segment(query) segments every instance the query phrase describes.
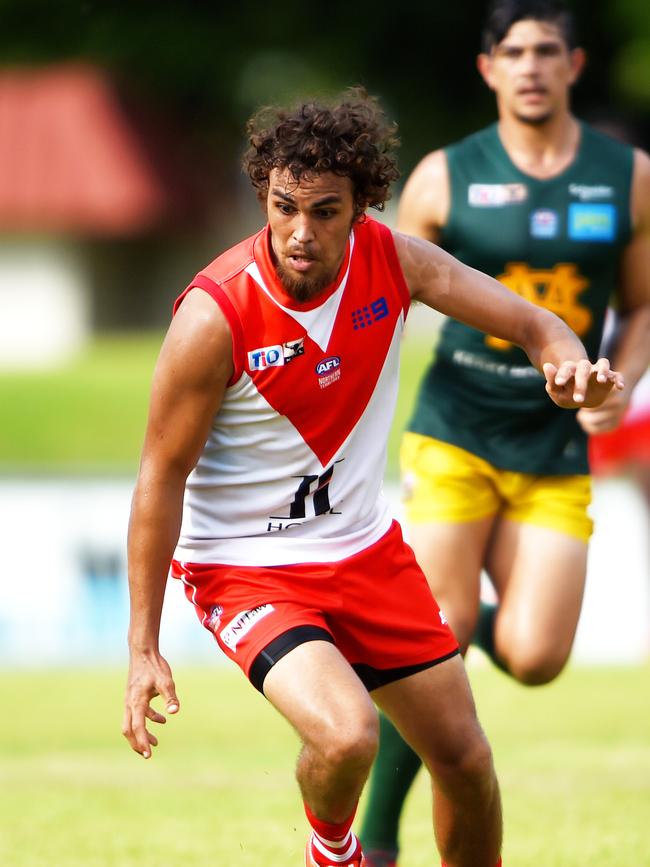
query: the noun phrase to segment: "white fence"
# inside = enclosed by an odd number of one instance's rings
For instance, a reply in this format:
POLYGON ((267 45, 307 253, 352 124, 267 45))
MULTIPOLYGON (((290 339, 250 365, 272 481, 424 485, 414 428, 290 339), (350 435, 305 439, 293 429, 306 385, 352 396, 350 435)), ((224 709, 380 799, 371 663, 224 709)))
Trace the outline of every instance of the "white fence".
MULTIPOLYGON (((128 603, 125 544, 132 480, 5 479, 0 481, 0 524, 4 534, 2 591, 0 595, 0 666, 80 664, 121 661, 125 658, 128 603)), ((590 550, 587 592, 574 653, 576 662, 625 663, 645 660, 650 652, 650 546, 645 505, 631 484, 621 479, 596 483, 593 510, 597 528, 590 550)), ((212 659, 220 652, 209 634, 201 628, 177 581, 169 581, 161 634, 163 651, 176 662, 212 659)), ((387 491, 399 514, 397 490, 387 491)))

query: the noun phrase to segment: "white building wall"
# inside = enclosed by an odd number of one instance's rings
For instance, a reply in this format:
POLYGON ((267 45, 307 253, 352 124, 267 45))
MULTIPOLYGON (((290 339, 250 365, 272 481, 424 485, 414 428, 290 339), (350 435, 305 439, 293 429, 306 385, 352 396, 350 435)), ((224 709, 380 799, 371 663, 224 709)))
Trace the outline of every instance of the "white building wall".
POLYGON ((65 361, 83 346, 89 334, 88 292, 85 285, 86 276, 82 247, 70 241, 22 238, 0 240, 0 369, 37 368, 65 361))

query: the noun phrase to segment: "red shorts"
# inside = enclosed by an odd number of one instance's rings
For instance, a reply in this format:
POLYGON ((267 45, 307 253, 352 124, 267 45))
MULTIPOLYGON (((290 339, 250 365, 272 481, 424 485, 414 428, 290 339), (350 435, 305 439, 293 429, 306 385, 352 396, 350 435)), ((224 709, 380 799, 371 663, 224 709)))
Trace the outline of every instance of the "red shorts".
POLYGON ((650 463, 650 407, 641 412, 626 416, 618 428, 610 432, 591 436, 589 440, 589 454, 591 471, 595 475, 606 475, 624 471, 629 465, 650 463))
POLYGON ((297 564, 268 567, 247 567, 219 564, 172 563, 172 575, 183 580, 186 593, 203 625, 214 635, 222 650, 237 663, 260 691, 267 671, 287 652, 307 640, 327 640, 334 643, 370 690, 442 661, 458 652, 457 642, 435 600, 411 550, 403 540, 400 525, 396 522, 378 542, 361 552, 337 562, 297 564))

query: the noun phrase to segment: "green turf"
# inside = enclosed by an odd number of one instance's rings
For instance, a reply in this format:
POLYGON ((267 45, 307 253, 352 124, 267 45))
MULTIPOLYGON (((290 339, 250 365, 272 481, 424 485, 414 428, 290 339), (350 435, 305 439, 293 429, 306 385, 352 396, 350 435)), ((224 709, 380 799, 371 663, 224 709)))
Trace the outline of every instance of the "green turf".
MULTIPOLYGON (((143 436, 152 372, 163 335, 157 333, 145 335, 120 335, 97 338, 81 356, 61 368, 43 372, 0 373, 0 472, 55 472, 132 473, 137 465, 143 436)), ((430 351, 428 343, 407 340, 404 345, 400 399, 389 447, 389 475, 395 478, 399 436, 410 408, 421 369, 430 351)))
MULTIPOLYGON (((104 671, 1 673, 5 708, 0 721, 0 864, 10 867, 177 867, 301 865, 306 826, 292 774, 297 746, 295 735, 232 667, 219 666, 175 672, 182 710, 161 732, 161 745, 148 763, 130 751, 119 733, 124 674, 104 671)), ((571 669, 554 685, 534 690, 518 687, 490 667, 470 667, 481 718, 493 745, 505 803, 506 835, 504 867, 638 867, 650 863, 650 764, 648 667, 616 669, 571 669)), ((429 826, 429 801, 425 778, 420 777, 406 805, 402 867, 432 867, 436 864, 429 826)))

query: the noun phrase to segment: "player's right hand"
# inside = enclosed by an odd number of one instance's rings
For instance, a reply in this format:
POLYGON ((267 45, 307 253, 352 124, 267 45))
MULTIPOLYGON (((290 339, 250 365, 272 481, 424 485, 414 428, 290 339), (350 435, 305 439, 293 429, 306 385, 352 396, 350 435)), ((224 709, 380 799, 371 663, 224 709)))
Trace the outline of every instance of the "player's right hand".
POLYGON ((544 363, 543 370, 546 380, 546 391, 554 402, 559 406, 565 408, 598 407, 613 389, 623 391, 625 386, 622 373, 611 370, 608 359, 600 357, 594 365, 587 359, 564 362, 558 367, 549 362, 544 363))
POLYGON ((132 653, 125 697, 125 708, 122 729, 122 733, 133 749, 147 759, 152 756, 152 747, 158 744, 157 738, 147 729, 146 720, 162 724, 166 724, 166 717, 151 706, 151 700, 159 695, 164 699, 167 714, 174 714, 178 712, 180 705, 176 692, 170 667, 165 659, 159 654, 141 656, 132 653))

